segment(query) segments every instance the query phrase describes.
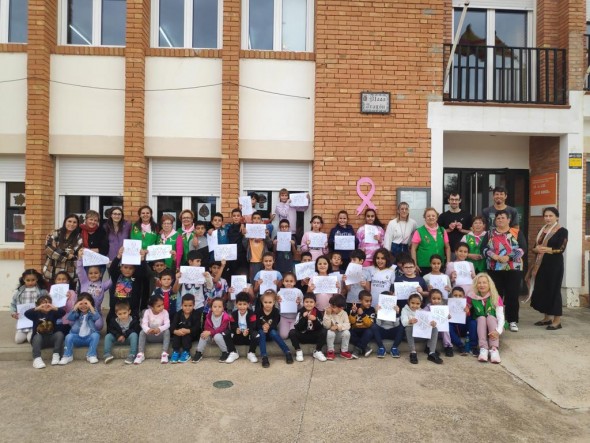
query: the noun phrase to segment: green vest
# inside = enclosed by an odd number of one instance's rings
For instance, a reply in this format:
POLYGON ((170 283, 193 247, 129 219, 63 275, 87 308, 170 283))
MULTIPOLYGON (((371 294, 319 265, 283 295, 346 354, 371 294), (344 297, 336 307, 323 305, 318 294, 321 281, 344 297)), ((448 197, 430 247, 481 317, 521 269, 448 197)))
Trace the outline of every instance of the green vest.
POLYGON ((181 265, 188 265, 188 255, 190 247, 190 243, 192 240, 194 236, 194 232, 191 232, 188 236, 183 233, 182 228, 181 228, 177 230, 177 231, 179 235, 182 235, 183 241, 183 256, 181 261, 181 265))
MULTIPOLYGON (((176 233, 173 235, 164 242, 163 242, 161 237, 159 235, 158 240, 158 244, 169 245, 171 245, 172 249, 172 250, 176 250, 176 243, 178 235, 178 232, 174 232, 176 233)), ((173 263, 174 259, 172 257, 164 260, 167 268, 169 269, 173 269, 173 263)))
POLYGON ((444 228, 438 226, 436 239, 430 234, 425 226, 421 226, 417 230, 421 240, 416 251, 417 265, 420 267, 430 267, 430 259, 433 254, 438 254, 443 258, 442 262, 445 263, 444 233, 444 228))
POLYGON ((496 312, 494 307, 491 302, 491 297, 488 297, 485 301, 485 307, 482 300, 472 299, 472 306, 471 313, 473 318, 477 318, 479 317, 491 315, 496 317, 496 312))
POLYGON ((130 239, 137 240, 142 240, 142 249, 147 251, 147 247, 156 244, 158 240, 158 234, 154 232, 145 233, 144 237, 141 227, 137 227, 134 223, 130 235, 130 239))
MULTIPOLYGON (((466 235, 465 239, 469 247, 469 254, 476 254, 480 255, 481 253, 480 244, 479 246, 476 242, 475 236, 471 235, 466 235)), ((486 270, 486 266, 485 259, 475 260, 468 259, 472 264, 473 262, 474 268, 476 273, 483 272, 486 270)))

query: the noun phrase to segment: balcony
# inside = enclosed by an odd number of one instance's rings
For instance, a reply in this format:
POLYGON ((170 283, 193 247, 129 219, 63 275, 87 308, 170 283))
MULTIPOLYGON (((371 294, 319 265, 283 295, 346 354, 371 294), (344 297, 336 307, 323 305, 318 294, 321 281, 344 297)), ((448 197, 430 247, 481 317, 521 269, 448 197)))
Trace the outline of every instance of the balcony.
MULTIPOLYGON (((445 85, 444 100, 450 102, 487 102, 513 104, 552 105, 567 105, 567 84, 566 49, 471 45, 457 45, 447 84, 445 85)), ((443 55, 445 68, 450 56, 452 45, 445 43, 443 55)))

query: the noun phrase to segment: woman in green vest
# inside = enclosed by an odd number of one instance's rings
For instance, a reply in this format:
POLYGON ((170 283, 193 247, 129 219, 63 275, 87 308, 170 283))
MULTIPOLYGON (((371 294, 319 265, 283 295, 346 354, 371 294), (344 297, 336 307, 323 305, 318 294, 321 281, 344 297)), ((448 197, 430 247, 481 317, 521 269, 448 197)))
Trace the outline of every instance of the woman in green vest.
POLYGON ((486 235, 484 218, 480 216, 477 216, 473 218, 471 231, 462 237, 461 242, 467 243, 469 247, 469 252, 467 258, 467 260, 473 263, 476 274, 481 272, 485 272, 486 268, 486 263, 485 259, 481 253, 481 246, 482 240, 486 235))
POLYGON ((420 272, 423 276, 431 272, 430 259, 432 255, 437 254, 446 259, 445 263, 450 261, 451 253, 448 236, 444 228, 438 225, 438 213, 435 208, 430 207, 425 209, 423 216, 425 224, 417 229, 414 233, 411 246, 411 255, 416 264, 420 268, 420 272))
POLYGON ((139 208, 137 213, 139 217, 137 221, 133 224, 130 235, 130 239, 135 240, 142 240, 142 250, 147 250, 147 246, 155 245, 158 241, 158 234, 157 225, 153 218, 153 213, 152 208, 146 205, 139 208))
POLYGON ((190 249, 190 244, 194 236, 194 215, 193 211, 189 209, 185 209, 180 214, 181 227, 177 231, 182 240, 181 247, 177 248, 177 255, 176 259, 177 267, 188 265, 188 253, 190 249))
MULTIPOLYGON (((163 245, 171 245, 172 257, 164 260, 167 268, 170 269, 176 269, 176 264, 175 262, 177 250, 177 244, 183 240, 179 240, 179 234, 174 228, 175 217, 170 214, 163 214, 160 223, 161 228, 158 240, 158 244, 163 245)), ((180 253, 182 253, 182 247, 181 249, 180 253)))

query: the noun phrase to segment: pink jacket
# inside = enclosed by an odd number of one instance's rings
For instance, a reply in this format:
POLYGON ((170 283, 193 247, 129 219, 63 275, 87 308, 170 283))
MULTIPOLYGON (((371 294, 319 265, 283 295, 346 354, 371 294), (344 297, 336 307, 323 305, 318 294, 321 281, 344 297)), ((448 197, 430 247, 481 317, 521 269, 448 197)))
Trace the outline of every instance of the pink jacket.
POLYGON ((160 334, 166 330, 170 329, 170 323, 168 311, 164 309, 163 311, 158 314, 154 314, 150 308, 147 308, 144 313, 141 324, 142 330, 146 333, 151 328, 156 329, 160 329, 160 334))
POLYGON ((204 330, 210 332, 212 337, 227 330, 232 319, 231 315, 226 312, 222 312, 222 318, 221 325, 217 328, 215 328, 212 321, 212 316, 213 314, 211 310, 206 317, 204 326, 204 330))

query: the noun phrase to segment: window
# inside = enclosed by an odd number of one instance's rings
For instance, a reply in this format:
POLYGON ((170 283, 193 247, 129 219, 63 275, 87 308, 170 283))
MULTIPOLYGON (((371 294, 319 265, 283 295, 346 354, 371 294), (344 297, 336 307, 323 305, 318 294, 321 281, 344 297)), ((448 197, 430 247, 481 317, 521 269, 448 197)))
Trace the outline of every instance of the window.
POLYGON ((222 0, 152 0, 152 46, 168 48, 176 47, 181 48, 222 48, 222 37, 223 4, 222 0))
POLYGON ((28 0, 0 0, 0 43, 27 43, 28 10, 28 0))
POLYGON ((314 2, 310 0, 242 0, 243 9, 242 26, 242 49, 287 51, 313 51, 313 39, 314 27, 313 23, 314 11, 314 2))
POLYGON ((7 246, 14 246, 15 243, 23 243, 25 231, 25 211, 26 205, 25 182, 25 161, 24 156, 0 156, 0 245, 7 246))
POLYGON ((61 44, 97 46, 124 46, 126 33, 126 0, 62 0, 60 12, 62 27, 61 44))

